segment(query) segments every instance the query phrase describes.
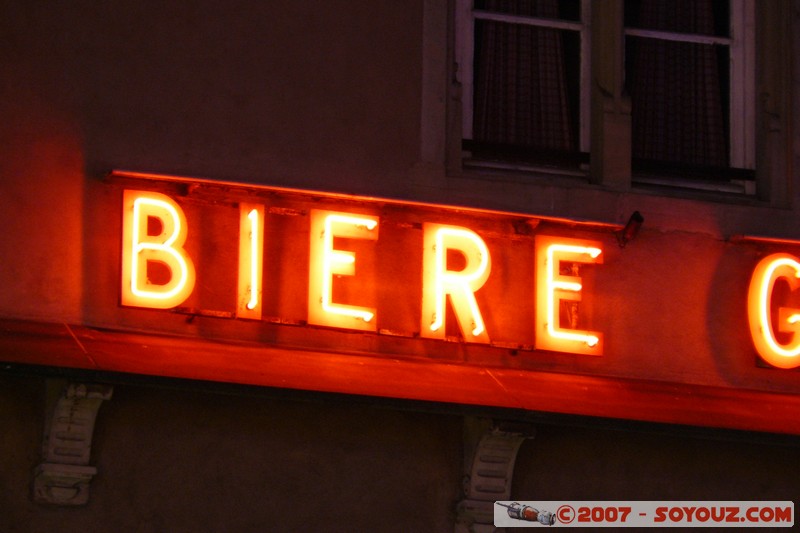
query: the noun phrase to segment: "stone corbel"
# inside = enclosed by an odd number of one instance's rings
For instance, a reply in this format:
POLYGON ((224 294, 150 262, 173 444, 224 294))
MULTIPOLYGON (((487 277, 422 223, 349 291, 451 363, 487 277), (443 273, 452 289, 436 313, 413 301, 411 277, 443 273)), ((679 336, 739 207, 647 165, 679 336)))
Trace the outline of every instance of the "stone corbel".
POLYGON ((85 505, 88 501, 90 481, 97 472, 96 468, 89 465, 94 426, 99 408, 103 401, 111 398, 113 388, 108 385, 73 383, 66 383, 56 380, 48 380, 48 416, 45 424, 42 453, 44 461, 34 470, 33 499, 38 503, 61 505, 85 505))
POLYGON ((493 533, 499 530, 494 525, 494 501, 510 500, 514 467, 518 451, 525 439, 533 438, 533 430, 519 431, 509 431, 495 425, 490 421, 467 419, 465 423, 465 458, 464 499, 458 504, 455 533, 493 533), (476 445, 475 434, 479 435, 476 445))

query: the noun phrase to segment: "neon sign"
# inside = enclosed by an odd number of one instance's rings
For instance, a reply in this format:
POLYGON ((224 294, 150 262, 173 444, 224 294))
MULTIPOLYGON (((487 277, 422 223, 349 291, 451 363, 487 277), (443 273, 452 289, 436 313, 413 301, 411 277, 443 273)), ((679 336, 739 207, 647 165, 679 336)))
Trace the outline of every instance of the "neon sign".
POLYGON ((375 309, 367 307, 337 303, 333 301, 333 290, 334 276, 354 276, 356 272, 356 254, 350 251, 334 249, 334 238, 342 238, 378 240, 378 219, 375 217, 317 210, 311 211, 309 287, 308 304, 308 321, 312 324, 358 330, 375 331, 375 309))
MULTIPOLYGON (((419 336, 428 339, 445 339, 451 337, 456 326, 464 343, 491 344, 492 329, 487 325, 485 314, 493 310, 480 308, 479 297, 492 272, 492 251, 479 233, 467 227, 426 222, 421 225, 421 286, 418 298, 419 336), (455 321, 453 328, 447 327, 448 315, 455 321)), ((359 272, 361 254, 375 254, 379 240, 381 220, 378 216, 317 209, 308 212, 308 235, 307 322, 312 325, 369 332, 377 332, 381 311, 375 307, 359 272), (341 301, 336 290, 345 277, 356 285, 354 301, 341 301), (353 251, 356 242, 363 243, 359 251, 353 251)), ((189 229, 185 213, 175 201, 163 194, 146 191, 125 190, 124 195, 122 274, 122 305, 135 307, 165 309, 177 307, 189 298, 195 286, 195 270, 191 259, 184 248, 189 229), (158 265, 167 272, 155 282, 148 273, 158 265)), ((560 323, 555 309, 561 301, 580 301, 581 286, 550 268, 536 265, 538 293, 537 305, 545 309, 537 320, 537 348, 564 352, 602 354, 601 333, 578 330, 571 325, 560 323)), ((265 293, 264 261, 271 263, 279 259, 265 254, 265 206, 244 202, 239 204, 238 272, 235 317, 260 321, 265 293)), ((574 239, 552 238, 543 246, 549 262, 601 263, 599 243, 574 239)))
POLYGON ((751 280, 748 296, 748 314, 751 337, 760 356, 768 363, 779 368, 794 368, 800 366, 800 309, 778 306, 777 325, 773 321, 773 298, 776 282, 782 281, 788 284, 789 288, 793 291, 800 287, 800 263, 793 255, 778 253, 768 256, 760 261, 754 270, 751 280), (788 340, 778 341, 778 333, 785 334, 788 340))
POLYGON ((261 319, 262 303, 263 254, 264 220, 264 207, 243 202, 240 206, 239 255, 239 264, 237 318, 261 319))
POLYGON ((491 257, 485 242, 474 232, 465 228, 435 224, 425 224, 423 231, 423 283, 421 336, 428 338, 445 339, 445 304, 449 296, 463 338, 473 342, 488 343, 490 340, 474 292, 481 288, 488 278, 491 270, 491 257), (467 263, 460 271, 448 268, 447 256, 450 251, 460 253, 467 263))
POLYGON ((568 315, 574 315, 578 311, 574 303, 581 300, 582 284, 578 272, 577 264, 602 263, 602 251, 597 243, 545 236, 536 236, 536 285, 537 291, 536 322, 536 347, 542 349, 592 355, 602 355, 602 336, 600 332, 581 331, 563 325, 560 316, 561 302, 567 303, 568 315), (571 264, 567 273, 563 273, 562 264, 571 264))
MULTIPOLYGON (((487 240, 484 229, 425 221, 415 227, 422 231, 414 236, 415 253, 391 259, 409 265, 408 255, 416 257, 418 286, 408 286, 403 307, 414 307, 414 322, 407 336, 490 345, 514 344, 504 332, 498 332, 505 301, 505 293, 486 296, 491 277, 509 277, 508 256, 496 241, 487 240)), ((305 212, 308 249, 303 293, 307 289, 304 321, 311 325, 364 332, 382 332, 381 315, 387 302, 376 297, 376 284, 391 284, 395 281, 382 278, 375 257, 396 249, 380 244, 392 238, 391 221, 377 215, 311 208, 305 212)), ((166 194, 137 190, 123 191, 121 302, 124 306, 168 310, 182 305, 195 291, 196 271, 186 245, 190 227, 182 207, 166 194)), ((587 272, 604 262, 603 244, 599 241, 538 234, 533 239, 532 260, 525 261, 526 274, 532 282, 532 293, 525 296, 515 293, 512 306, 522 298, 530 298, 531 349, 586 355, 603 355, 604 333, 587 328, 593 321, 591 307, 581 307, 585 297, 592 301, 592 289, 583 282, 587 272)), ((747 301, 748 328, 757 353, 767 364, 784 369, 800 367, 800 303, 790 304, 790 294, 800 289, 800 259, 785 253, 773 253, 759 262, 751 276, 747 301)), ((264 272, 268 264, 274 277, 275 264, 288 259, 268 247, 266 205, 241 201, 238 205, 238 253, 238 269, 235 310, 231 317, 261 321, 265 299, 274 283, 264 272)))
POLYGON ((123 305, 163 309, 175 307, 188 298, 194 288, 195 274, 193 262, 183 248, 188 232, 188 225, 182 209, 169 197, 159 193, 139 191, 125 191, 123 198, 123 232, 121 301, 123 305), (168 270, 168 279, 163 283, 156 283, 149 272, 157 265, 168 270))

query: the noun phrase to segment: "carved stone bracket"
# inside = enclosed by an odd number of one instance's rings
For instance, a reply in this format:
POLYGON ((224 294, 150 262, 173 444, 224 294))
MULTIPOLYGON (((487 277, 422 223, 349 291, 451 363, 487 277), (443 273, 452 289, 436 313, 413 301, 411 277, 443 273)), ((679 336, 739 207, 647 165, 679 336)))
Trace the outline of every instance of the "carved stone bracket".
POLYGON ((51 397, 54 391, 58 396, 53 400, 48 402, 48 417, 45 425, 42 454, 44 460, 36 469, 34 474, 33 497, 35 502, 60 505, 85 505, 88 501, 89 483, 98 470, 89 464, 94 426, 99 408, 103 401, 111 398, 113 387, 106 385, 69 383, 50 381, 47 386, 51 397))
POLYGON ((455 533, 491 533, 499 531, 494 525, 494 501, 510 500, 512 479, 517 453, 522 443, 533 436, 533 432, 506 431, 493 425, 488 420, 476 422, 467 420, 467 425, 472 425, 465 434, 465 459, 469 467, 464 480, 464 499, 458 504, 455 533), (480 431, 482 425, 482 433, 475 447, 474 443, 474 435, 476 428, 480 431))

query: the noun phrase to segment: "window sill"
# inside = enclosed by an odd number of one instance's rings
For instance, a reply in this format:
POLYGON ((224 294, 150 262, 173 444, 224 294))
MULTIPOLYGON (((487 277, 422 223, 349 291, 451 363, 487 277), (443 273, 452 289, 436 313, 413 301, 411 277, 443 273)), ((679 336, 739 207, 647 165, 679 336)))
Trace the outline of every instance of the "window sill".
POLYGON ((588 182, 588 165, 581 165, 576 168, 566 168, 562 166, 543 164, 536 164, 527 162, 505 161, 483 159, 465 158, 462 162, 464 171, 473 170, 479 172, 483 171, 488 172, 501 173, 507 176, 515 176, 519 178, 519 181, 530 181, 538 178, 542 176, 553 177, 581 178, 588 182))
POLYGON ((706 192, 733 195, 744 198, 754 197, 756 193, 756 182, 751 180, 741 180, 721 181, 676 177, 668 175, 659 175, 637 174, 632 179, 633 185, 653 188, 662 191, 702 193, 706 192))
POLYGON ((589 191, 604 191, 610 194, 627 194, 660 197, 666 200, 674 199, 696 201, 711 204, 721 204, 757 207, 775 207, 756 196, 756 181, 752 179, 735 179, 723 180, 704 177, 693 177, 682 174, 678 175, 666 172, 646 172, 642 171, 634 173, 629 187, 622 189, 609 187, 590 181, 588 163, 572 166, 515 161, 506 161, 482 158, 464 157, 462 161, 462 172, 451 177, 458 179, 485 181, 535 187, 558 188, 589 191))

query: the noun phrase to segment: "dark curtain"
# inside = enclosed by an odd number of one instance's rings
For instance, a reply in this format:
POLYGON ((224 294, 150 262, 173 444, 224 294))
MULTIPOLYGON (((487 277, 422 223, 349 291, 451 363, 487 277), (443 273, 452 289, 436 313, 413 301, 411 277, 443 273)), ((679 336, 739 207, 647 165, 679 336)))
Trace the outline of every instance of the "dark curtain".
MULTIPOLYGON (((629 37, 632 64, 628 85, 632 101, 633 157, 651 160, 723 167, 728 165, 728 143, 721 94, 722 89, 716 46, 645 38, 629 37)), ((710 35, 714 34, 714 15, 711 0, 642 0, 638 26, 642 28, 710 35)))
MULTIPOLYGON (((562 37, 559 30, 490 21, 477 21, 476 31, 473 138, 477 141, 530 147, 549 150, 575 150, 574 134, 571 130, 569 104, 566 83, 562 37)), ((486 10, 523 15, 554 18, 558 17, 558 0, 487 0, 486 10)))

